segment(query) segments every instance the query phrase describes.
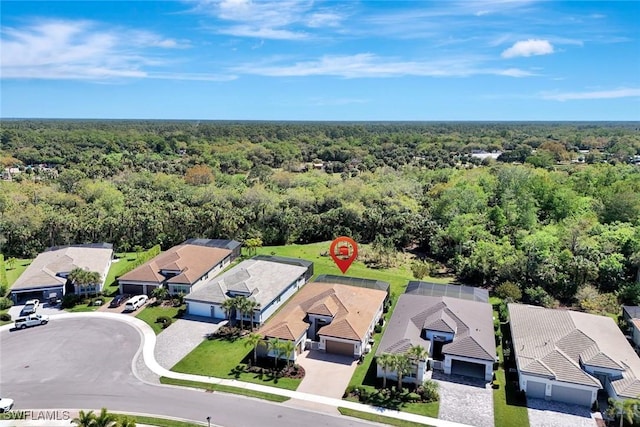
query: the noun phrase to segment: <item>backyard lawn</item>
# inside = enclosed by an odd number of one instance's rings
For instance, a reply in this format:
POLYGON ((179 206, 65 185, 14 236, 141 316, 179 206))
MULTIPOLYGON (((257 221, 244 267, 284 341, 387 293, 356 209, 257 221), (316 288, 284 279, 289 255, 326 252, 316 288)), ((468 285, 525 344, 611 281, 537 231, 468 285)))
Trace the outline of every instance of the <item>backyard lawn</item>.
POLYGON ((497 350, 500 360, 499 367, 495 372, 496 379, 494 383, 498 383, 498 388, 493 389, 494 415, 494 419, 495 427, 507 427, 515 425, 525 427, 529 426, 528 412, 526 404, 526 398, 520 397, 514 384, 506 381, 502 346, 498 346, 497 350))
POLYGON ((163 331, 161 323, 157 323, 156 321, 159 316, 166 316, 172 319, 176 319, 178 317, 180 309, 186 309, 186 304, 179 307, 167 306, 154 306, 148 305, 135 316, 147 323, 154 331, 156 335, 163 331))
POLYGON ((236 379, 242 381, 272 386, 292 390, 296 390, 301 381, 300 379, 286 378, 275 378, 271 375, 261 375, 253 373, 242 372, 241 363, 252 351, 251 347, 245 345, 246 338, 240 338, 233 340, 221 339, 205 340, 171 369, 176 372, 195 374, 219 378, 236 379))
POLYGON ((8 285, 11 286, 26 269, 32 261, 32 259, 16 259, 16 261, 12 268, 9 268, 5 258, 5 267, 8 285))
POLYGON ((107 296, 115 296, 118 292, 118 287, 117 278, 122 275, 133 269, 137 260, 137 257, 143 254, 138 255, 136 252, 128 252, 126 253, 121 253, 115 254, 115 258, 110 267, 103 289, 103 294, 107 296))

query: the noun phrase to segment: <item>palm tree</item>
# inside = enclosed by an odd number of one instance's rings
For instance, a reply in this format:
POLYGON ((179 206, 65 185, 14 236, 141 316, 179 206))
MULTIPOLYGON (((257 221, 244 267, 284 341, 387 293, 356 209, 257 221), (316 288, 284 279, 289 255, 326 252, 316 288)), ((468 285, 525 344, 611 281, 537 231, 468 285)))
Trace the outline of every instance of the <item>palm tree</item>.
POLYGON ((85 412, 80 409, 78 417, 73 418, 71 422, 79 427, 89 427, 93 426, 96 417, 93 411, 85 412))
POLYGON ((234 312, 236 308, 236 304, 237 302, 235 298, 228 298, 222 303, 222 307, 225 312, 225 313, 231 324, 235 323, 233 319, 231 317, 234 312))
POLYGON ((136 427, 136 424, 134 420, 133 419, 126 416, 125 416, 121 418, 120 418, 117 424, 117 427, 136 427))
POLYGON ((246 309, 248 314, 250 314, 251 326, 251 331, 255 330, 254 329, 254 311, 260 308, 260 304, 254 300, 248 299, 246 301, 247 306, 246 309))
POLYGON ((245 297, 235 297, 234 299, 236 300, 235 305, 236 309, 240 312, 240 329, 244 329, 244 318, 248 308, 248 299, 245 297))
POLYGON ((161 301, 167 298, 169 294, 169 293, 168 289, 163 286, 159 286, 155 288, 154 288, 152 292, 151 293, 152 297, 156 298, 156 301, 161 301))
POLYGON ((273 351, 274 355, 274 366, 277 371, 277 369, 278 361, 281 355, 282 351, 282 342, 277 338, 271 338, 267 343, 267 344, 269 351, 273 351))
POLYGON ((281 347, 282 352, 287 358, 287 366, 291 366, 291 360, 292 354, 295 350, 295 344, 293 341, 287 340, 282 342, 281 347))
POLYGON ((392 356, 393 358, 392 369, 396 372, 397 376, 397 391, 402 392, 402 384, 404 376, 409 370, 411 366, 409 358, 404 354, 396 354, 392 356))
POLYGON ((634 421, 640 420, 640 400, 634 399, 617 400, 609 397, 609 404, 608 415, 614 418, 620 417, 620 422, 619 426, 622 427, 625 419, 629 424, 634 425, 634 421))
POLYGON ((249 334, 245 342, 245 347, 250 346, 253 348, 253 361, 255 365, 257 362, 257 347, 262 340, 263 339, 262 335, 261 335, 257 333, 253 333, 249 334))
POLYGON ((116 418, 113 414, 109 414, 106 408, 102 408, 100 414, 94 418, 93 427, 114 427, 116 424, 116 418))
POLYGON ((410 347, 410 348, 406 353, 409 358, 415 363, 416 367, 416 381, 417 381, 420 362, 425 362, 428 356, 428 352, 423 346, 419 345, 415 345, 410 347))
POLYGON ((74 268, 69 274, 67 278, 75 285, 77 285, 79 289, 84 289, 86 292, 85 297, 88 297, 88 293, 87 288, 91 285, 98 285, 101 281, 101 277, 100 273, 79 268, 74 268))
POLYGON ((379 356, 377 356, 376 360, 378 365, 383 369, 383 389, 386 389, 386 386, 388 371, 393 365, 393 355, 386 353, 384 353, 379 356))

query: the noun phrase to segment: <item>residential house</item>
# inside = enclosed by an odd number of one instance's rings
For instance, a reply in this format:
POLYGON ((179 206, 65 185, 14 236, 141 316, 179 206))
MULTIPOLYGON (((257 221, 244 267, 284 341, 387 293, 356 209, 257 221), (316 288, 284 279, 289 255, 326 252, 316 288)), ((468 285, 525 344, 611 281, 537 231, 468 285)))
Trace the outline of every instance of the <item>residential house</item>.
POLYGON ((171 248, 131 271, 118 278, 120 293, 150 295, 154 288, 166 287, 170 294, 189 293, 205 282, 219 273, 233 261, 240 253, 241 243, 231 240, 207 239, 190 239, 179 245, 171 248))
MULTIPOLYGON (((438 284, 423 282, 410 282, 405 293, 400 296, 376 352, 376 357, 385 354, 405 354, 411 347, 420 346, 425 349, 435 368, 443 370, 445 374, 455 374, 480 378, 486 381, 491 381, 493 376, 493 365, 497 362, 492 308, 488 301, 487 290, 464 286, 438 284)), ((426 359, 417 362, 405 380, 421 384, 424 380, 428 368, 426 359)), ((378 364, 377 373, 378 378, 385 376, 385 369, 378 364)), ((397 373, 386 371, 387 378, 397 379, 397 373)))
POLYGON ((98 243, 57 247, 53 247, 38 255, 14 283, 11 288, 10 295, 14 302, 18 303, 28 299, 36 298, 42 301, 61 298, 68 293, 83 293, 94 294, 101 291, 107 276, 113 257, 112 244, 98 243), (101 278, 100 282, 81 289, 76 285, 68 282, 67 277, 71 271, 78 268, 99 273, 101 278))
POLYGON ((520 304, 508 304, 512 341, 512 350, 515 356, 519 377, 519 387, 526 393, 528 398, 537 398, 586 406, 590 406, 596 400, 598 390, 604 389, 611 398, 618 399, 636 398, 640 393, 640 360, 614 321, 608 317, 567 310, 552 309, 520 304))
MULTIPOLYGON (((261 328, 260 332, 266 341, 276 338, 280 340, 294 342, 295 351, 287 357, 294 362, 298 355, 307 347, 331 353, 340 354, 358 358, 370 350, 370 340, 376 326, 383 314, 384 304, 388 297, 388 282, 386 286, 387 290, 378 289, 375 281, 364 279, 339 277, 343 283, 321 282, 317 280, 310 283, 298 292, 282 309, 261 328), (344 284, 351 279, 351 284, 344 284)), ((261 345, 260 350, 263 355, 273 356, 273 352, 261 345)), ((339 276, 321 276, 324 281, 339 276)))
POLYGON ((640 351, 640 306, 623 306, 623 318, 627 323, 629 327, 629 332, 632 341, 636 349, 636 351, 640 351))
MULTIPOLYGON (((296 292, 307 283, 308 279, 313 275, 313 263, 306 260, 282 257, 257 256, 249 260, 243 261, 215 279, 210 280, 185 298, 187 305, 187 313, 191 315, 209 317, 216 319, 224 319, 228 316, 223 307, 224 302, 231 298, 243 296, 259 304, 252 314, 254 323, 261 324, 267 319, 296 292)), ((230 317, 234 319, 240 319, 241 312, 230 313, 230 317)), ((251 320, 251 316, 245 315, 246 320, 251 320)))

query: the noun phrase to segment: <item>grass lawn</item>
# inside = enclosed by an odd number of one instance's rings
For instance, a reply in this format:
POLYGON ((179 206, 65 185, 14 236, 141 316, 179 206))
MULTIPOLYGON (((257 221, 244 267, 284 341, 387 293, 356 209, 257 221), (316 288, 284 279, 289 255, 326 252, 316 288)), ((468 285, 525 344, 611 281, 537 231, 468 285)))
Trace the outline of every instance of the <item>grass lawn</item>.
POLYGON ((167 378, 168 377, 161 377, 160 380, 161 384, 166 384, 182 386, 202 389, 210 391, 216 391, 247 396, 275 402, 284 402, 290 399, 288 397, 246 389, 221 385, 192 381, 167 378))
POLYGON ((99 306, 83 304, 77 304, 77 305, 71 308, 69 308, 65 309, 65 311, 73 313, 84 312, 91 312, 96 311, 99 307, 99 306))
POLYGON ((252 348, 244 346, 246 338, 239 338, 233 341, 223 339, 205 340, 189 354, 174 366, 171 370, 178 372, 209 376, 219 378, 236 379, 242 381, 272 386, 292 390, 296 390, 302 379, 284 378, 275 378, 270 375, 264 376, 253 373, 241 372, 238 368, 244 358, 252 352, 252 348))
POLYGON ((394 418, 370 413, 366 412, 358 411, 342 407, 338 407, 338 411, 343 415, 358 418, 387 425, 402 427, 411 427, 417 424, 414 422, 408 421, 394 418))
MULTIPOLYGON (((0 321, 0 326, 3 325, 7 324, 12 323, 13 320, 8 320, 10 321, 0 321)), ((4 309, 6 310, 0 310, 0 314, 8 313, 9 309, 4 309)))
POLYGON ((5 266, 8 285, 11 286, 25 270, 32 261, 32 259, 17 259, 13 268, 9 268, 7 264, 5 258, 5 266))
POLYGON ((495 371, 496 381, 499 387, 493 390, 494 414, 494 421, 495 427, 505 427, 514 426, 529 427, 529 422, 528 413, 526 405, 526 400, 519 396, 515 384, 507 383, 505 370, 502 346, 498 346, 497 351, 500 359, 499 368, 495 371))
POLYGON ((160 323, 156 323, 156 319, 160 316, 166 316, 173 319, 177 319, 179 310, 186 307, 184 304, 180 307, 154 306, 147 305, 147 306, 135 316, 148 324, 154 331, 156 335, 163 331, 160 323))
POLYGON ((110 267, 103 290, 103 294, 107 296, 115 296, 118 292, 117 278, 133 269, 136 261, 137 254, 134 252, 128 252, 126 253, 121 253, 115 254, 115 258, 110 267))
POLYGON ((134 421, 138 425, 142 424, 150 426, 161 427, 202 427, 203 423, 198 424, 182 421, 162 418, 141 416, 135 415, 119 414, 116 412, 112 412, 108 412, 117 416, 119 421, 126 417, 127 418, 134 421))
MULTIPOLYGON (((323 274, 342 275, 342 273, 335 264, 330 256, 322 256, 321 254, 329 252, 330 242, 322 242, 304 245, 300 245, 270 246, 257 248, 257 254, 270 255, 273 253, 276 255, 306 259, 314 262, 314 277, 323 274)), ((415 280, 410 269, 410 263, 406 263, 397 268, 383 269, 373 269, 366 266, 363 262, 356 260, 351 265, 349 269, 345 275, 385 281, 391 283, 391 294, 396 296, 403 293, 409 280, 415 280)), ((443 283, 447 283, 452 280, 448 278, 434 278, 428 277, 422 280, 443 283)), ((359 253, 368 250, 368 245, 359 245, 359 253)))

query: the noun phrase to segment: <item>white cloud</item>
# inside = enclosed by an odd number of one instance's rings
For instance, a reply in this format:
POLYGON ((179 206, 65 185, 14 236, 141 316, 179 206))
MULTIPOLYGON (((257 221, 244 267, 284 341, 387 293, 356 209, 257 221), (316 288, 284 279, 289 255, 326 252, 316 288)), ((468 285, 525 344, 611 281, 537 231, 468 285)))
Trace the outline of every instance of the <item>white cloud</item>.
POLYGON ((236 76, 199 73, 176 73, 166 72, 160 68, 167 65, 166 59, 157 53, 167 49, 188 47, 188 42, 170 39, 151 32, 124 28, 105 28, 95 21, 41 20, 21 28, 4 27, 0 40, 0 71, 3 79, 39 79, 104 81, 112 79, 135 78, 145 78, 187 80, 204 80, 215 81, 232 79, 236 76))
POLYGON ((513 46, 503 51, 501 56, 504 58, 520 57, 522 56, 527 57, 537 55, 546 55, 554 52, 554 47, 548 40, 536 39, 528 39, 530 40, 516 42, 513 46))
POLYGON ((362 53, 353 55, 327 55, 315 60, 301 61, 290 64, 276 64, 272 63, 260 64, 251 63, 235 68, 234 72, 242 74, 250 74, 274 77, 299 77, 325 75, 346 78, 376 78, 410 76, 439 77, 464 77, 481 74, 500 75, 512 77, 521 77, 533 75, 529 72, 515 68, 503 69, 486 68, 479 66, 479 58, 461 58, 427 61, 404 61, 391 58, 385 58, 369 53, 362 53))
POLYGON ((621 88, 617 89, 599 91, 577 92, 551 93, 542 93, 540 97, 547 100, 565 101, 572 100, 608 99, 631 97, 640 97, 640 88, 621 88))

